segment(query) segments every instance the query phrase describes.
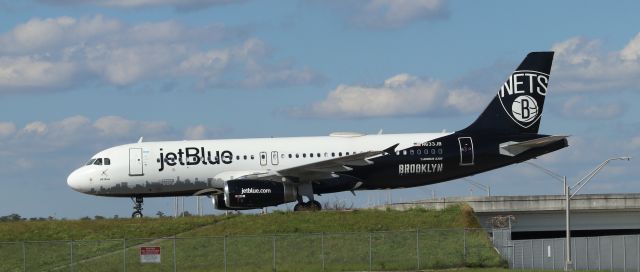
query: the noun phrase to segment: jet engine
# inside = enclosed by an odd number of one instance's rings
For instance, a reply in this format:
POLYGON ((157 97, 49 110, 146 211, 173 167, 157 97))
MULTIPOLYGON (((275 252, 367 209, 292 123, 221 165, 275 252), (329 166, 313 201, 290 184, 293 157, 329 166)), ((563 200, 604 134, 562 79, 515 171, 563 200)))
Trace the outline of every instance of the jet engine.
POLYGON ((259 208, 270 206, 276 206, 285 203, 296 201, 297 197, 297 188, 294 184, 278 182, 266 180, 244 180, 240 179, 227 181, 224 188, 224 204, 228 209, 259 208))

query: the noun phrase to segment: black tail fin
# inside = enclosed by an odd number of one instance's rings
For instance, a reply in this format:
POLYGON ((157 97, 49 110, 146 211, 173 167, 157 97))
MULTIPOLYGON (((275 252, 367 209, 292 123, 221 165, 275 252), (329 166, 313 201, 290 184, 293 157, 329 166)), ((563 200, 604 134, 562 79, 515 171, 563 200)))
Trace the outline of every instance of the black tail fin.
POLYGON ((509 77, 499 90, 496 96, 478 118, 469 126, 460 132, 472 132, 499 133, 511 134, 524 133, 531 133, 536 134, 538 131, 545 99, 554 52, 530 52, 518 67, 509 77))

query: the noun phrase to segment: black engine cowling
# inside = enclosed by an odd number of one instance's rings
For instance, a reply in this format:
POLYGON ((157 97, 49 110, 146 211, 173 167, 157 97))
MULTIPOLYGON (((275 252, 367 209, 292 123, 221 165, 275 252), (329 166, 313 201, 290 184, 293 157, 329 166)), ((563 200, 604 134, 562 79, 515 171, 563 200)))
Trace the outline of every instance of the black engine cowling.
POLYGON ((285 183, 266 180, 231 180, 226 182, 224 190, 224 200, 225 206, 232 209, 236 208, 240 209, 245 208, 259 208, 271 206, 276 206, 281 204, 295 201, 297 197, 297 190, 295 185, 289 183, 285 183))
POLYGON ((251 208, 231 208, 226 206, 224 198, 224 194, 220 194, 216 195, 212 195, 211 198, 215 209, 220 210, 242 210, 253 209, 251 208))

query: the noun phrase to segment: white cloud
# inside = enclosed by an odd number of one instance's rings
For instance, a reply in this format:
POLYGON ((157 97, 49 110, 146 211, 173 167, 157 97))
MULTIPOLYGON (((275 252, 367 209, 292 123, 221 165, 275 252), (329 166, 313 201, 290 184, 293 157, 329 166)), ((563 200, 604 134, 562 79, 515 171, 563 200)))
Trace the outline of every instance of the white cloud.
POLYGON ((601 40, 588 40, 577 36, 558 43, 552 46, 552 50, 556 52, 556 57, 553 68, 554 86, 560 91, 611 91, 634 90, 640 89, 640 77, 637 76, 640 72, 640 35, 639 33, 619 51, 604 52, 601 48, 601 40))
POLYGON ((593 103, 588 101, 580 96, 574 96, 565 101, 562 107, 562 114, 567 117, 590 119, 611 119, 617 117, 621 115, 624 109, 622 104, 616 103, 593 103))
POLYGON ((106 116, 98 118, 94 121, 84 116, 78 115, 65 118, 61 120, 49 122, 36 121, 28 123, 18 131, 13 123, 0 122, 0 138, 4 139, 0 143, 0 153, 4 155, 21 154, 26 159, 31 159, 25 154, 57 152, 70 152, 80 150, 94 150, 128 142, 133 142, 142 136, 150 140, 182 140, 184 136, 192 136, 187 139, 202 139, 215 135, 222 135, 229 130, 224 128, 211 128, 204 125, 191 126, 183 130, 174 128, 164 121, 146 121, 132 120, 117 116, 106 116))
POLYGON ((185 139, 190 140, 197 140, 206 139, 207 132, 207 128, 203 125, 195 125, 197 126, 188 127, 185 131, 185 139))
POLYGON ((34 122, 32 122, 27 124, 22 130, 23 134, 39 134, 41 135, 45 133, 47 129, 47 125, 45 123, 38 121, 34 122))
POLYGON ((5 93, 12 89, 21 89, 26 90, 44 88, 52 88, 56 89, 66 85, 72 80, 77 70, 73 63, 60 60, 56 61, 51 61, 39 58, 35 56, 22 56, 18 57, 0 57, 0 87, 5 88, 5 93))
POLYGON ((123 29, 123 24, 116 20, 107 19, 100 15, 90 17, 85 17, 78 19, 66 16, 46 19, 34 18, 22 24, 18 25, 10 31, 0 36, 0 52, 9 53, 50 53, 52 49, 58 49, 65 46, 90 41, 94 39, 102 39, 123 29))
POLYGON ((97 119, 93 125, 99 131, 101 135, 110 136, 122 136, 130 134, 137 122, 130 120, 117 116, 105 116, 97 119))
POLYGON ((395 116, 416 115, 430 112, 443 111, 469 112, 478 110, 477 100, 465 101, 467 99, 477 99, 483 95, 467 89, 447 91, 441 82, 434 80, 421 78, 407 74, 399 74, 387 79, 381 86, 340 85, 328 94, 327 98, 312 105, 310 112, 297 110, 292 114, 304 115, 353 117, 357 118, 364 117, 376 117, 395 116))
POLYGON ((446 100, 445 105, 453 108, 460 112, 465 113, 472 113, 477 112, 483 109, 486 105, 486 95, 474 91, 467 88, 462 89, 450 91, 446 100))
POLYGON ((134 8, 167 6, 172 7, 178 10, 190 10, 225 4, 243 2, 246 0, 39 0, 40 2, 53 5, 70 5, 89 4, 107 7, 122 8, 134 8))
POLYGON ((16 125, 10 122, 0 122, 0 138, 2 138, 10 136, 16 131, 16 125))
POLYGON ((336 0, 332 1, 324 0, 322 1, 315 1, 323 5, 327 5, 342 13, 348 20, 353 25, 360 27, 375 29, 396 29, 410 24, 415 22, 444 19, 448 17, 449 13, 446 2, 442 0, 362 0, 348 1, 336 0))
POLYGON ((319 80, 319 75, 308 68, 297 68, 291 63, 274 60, 269 47, 257 38, 242 38, 244 30, 226 28, 219 25, 200 27, 187 26, 173 21, 145 22, 131 25, 117 20, 97 16, 76 18, 64 17, 42 19, 34 18, 4 33, 0 33, 0 60, 0 93, 67 90, 87 84, 103 84, 124 87, 146 82, 163 82, 181 83, 206 88, 223 86, 228 87, 255 88, 269 86, 284 86, 309 84, 319 80))

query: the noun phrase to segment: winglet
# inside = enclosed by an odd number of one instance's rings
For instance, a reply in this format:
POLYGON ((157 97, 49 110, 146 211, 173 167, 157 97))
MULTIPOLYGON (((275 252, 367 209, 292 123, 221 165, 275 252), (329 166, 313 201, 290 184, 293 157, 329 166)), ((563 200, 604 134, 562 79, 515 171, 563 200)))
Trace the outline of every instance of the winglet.
POLYGON ((385 152, 389 154, 394 154, 395 152, 396 147, 400 144, 398 143, 388 148, 383 150, 385 152))

